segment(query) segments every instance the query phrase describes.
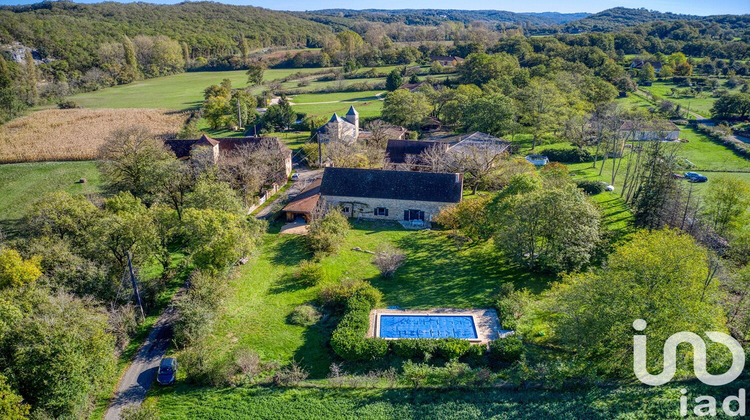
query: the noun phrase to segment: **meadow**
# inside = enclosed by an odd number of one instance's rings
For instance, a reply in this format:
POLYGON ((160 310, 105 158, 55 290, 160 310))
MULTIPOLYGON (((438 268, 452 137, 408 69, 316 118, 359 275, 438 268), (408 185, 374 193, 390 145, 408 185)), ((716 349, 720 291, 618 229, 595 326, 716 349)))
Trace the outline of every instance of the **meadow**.
MULTIPOLYGON (((220 84, 223 79, 227 78, 232 81, 233 87, 238 88, 247 86, 247 76, 244 70, 231 71, 187 72, 174 75, 137 81, 130 84, 111 87, 72 96, 69 99, 86 108, 145 108, 183 110, 190 110, 199 108, 203 101, 203 90, 213 84, 220 84)), ((335 69, 308 68, 306 69, 268 69, 264 74, 264 82, 281 79, 297 72, 310 73, 335 69)))
POLYGON ((12 121, 0 127, 0 163, 63 160, 88 160, 96 158, 99 149, 104 143, 113 130, 130 125, 139 125, 148 127, 155 136, 166 137, 174 137, 185 122, 187 115, 177 112, 152 109, 57 109, 38 111, 32 114, 12 121))
POLYGON ((14 228, 16 220, 22 217, 33 203, 47 194, 61 190, 74 194, 91 194, 99 192, 100 178, 98 170, 94 161, 83 161, 81 162, 55 162, 33 163, 5 164, 0 165, 0 226, 5 230, 14 228), (86 178, 87 183, 77 183, 82 178, 86 178))
MULTIPOLYGON (((684 94, 687 88, 680 87, 670 81, 660 80, 653 82, 652 86, 640 86, 639 89, 647 91, 660 97, 674 102, 678 104, 684 109, 698 114, 706 118, 711 118, 711 109, 716 99, 710 91, 702 92, 695 95, 684 94), (672 95, 672 88, 682 91, 682 94, 672 95)), ((739 92, 739 86, 729 90, 731 92, 739 92)))

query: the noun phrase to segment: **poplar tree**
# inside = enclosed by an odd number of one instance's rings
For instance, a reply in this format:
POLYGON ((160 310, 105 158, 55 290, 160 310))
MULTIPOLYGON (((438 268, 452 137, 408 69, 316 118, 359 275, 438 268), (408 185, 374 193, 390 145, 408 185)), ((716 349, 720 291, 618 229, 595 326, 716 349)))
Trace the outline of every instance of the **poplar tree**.
POLYGON ((124 49, 125 61, 126 65, 130 67, 133 72, 137 74, 137 70, 138 66, 134 46, 130 38, 126 35, 124 35, 122 44, 124 49))

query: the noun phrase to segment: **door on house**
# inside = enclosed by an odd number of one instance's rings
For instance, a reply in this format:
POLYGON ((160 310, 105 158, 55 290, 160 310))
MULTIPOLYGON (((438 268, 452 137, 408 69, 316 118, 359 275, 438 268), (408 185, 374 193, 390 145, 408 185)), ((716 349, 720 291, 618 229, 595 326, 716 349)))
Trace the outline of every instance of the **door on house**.
POLYGON ((404 220, 408 221, 413 220, 424 220, 424 211, 423 211, 411 209, 409 210, 405 210, 404 213, 404 220))

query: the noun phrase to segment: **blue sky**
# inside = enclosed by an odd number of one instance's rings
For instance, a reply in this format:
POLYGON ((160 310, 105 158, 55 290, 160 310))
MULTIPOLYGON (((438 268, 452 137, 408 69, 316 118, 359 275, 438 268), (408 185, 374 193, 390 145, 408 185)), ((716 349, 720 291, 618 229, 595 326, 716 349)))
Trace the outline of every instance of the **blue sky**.
MULTIPOLYGON (((730 14, 750 14, 750 0, 719 0, 707 1, 685 0, 653 0, 649 1, 637 0, 582 0, 570 2, 555 0, 497 1, 487 0, 478 0, 458 3, 454 0, 413 0, 406 2, 398 0, 317 0, 313 2, 306 0, 224 0, 223 3, 258 6, 278 10, 310 10, 330 8, 366 9, 370 8, 391 9, 407 8, 468 9, 484 9, 505 10, 517 12, 537 12, 552 11, 568 13, 573 12, 596 12, 618 6, 636 8, 645 7, 652 10, 697 15, 730 14)), ((36 3, 40 0, 0 0, 1 5, 36 3)), ((147 1, 152 3, 173 4, 183 0, 163 0, 147 1)), ((97 1, 87 0, 78 1, 90 3, 97 1)))

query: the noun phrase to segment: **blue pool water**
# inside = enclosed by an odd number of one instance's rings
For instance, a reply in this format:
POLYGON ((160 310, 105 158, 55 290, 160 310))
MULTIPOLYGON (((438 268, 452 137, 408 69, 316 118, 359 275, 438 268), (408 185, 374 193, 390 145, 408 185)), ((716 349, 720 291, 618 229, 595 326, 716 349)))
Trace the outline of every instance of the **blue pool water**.
POLYGON ((380 315, 380 337, 385 338, 448 338, 477 339, 478 337, 472 316, 456 315, 380 315))

